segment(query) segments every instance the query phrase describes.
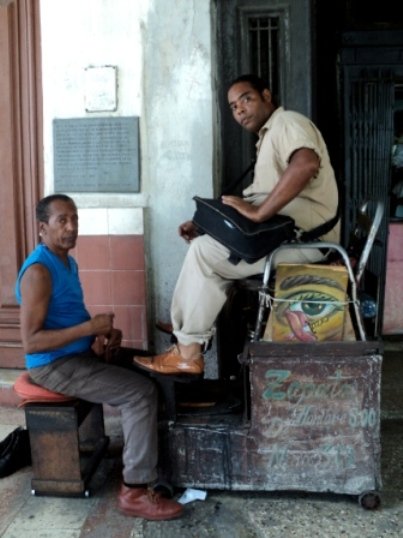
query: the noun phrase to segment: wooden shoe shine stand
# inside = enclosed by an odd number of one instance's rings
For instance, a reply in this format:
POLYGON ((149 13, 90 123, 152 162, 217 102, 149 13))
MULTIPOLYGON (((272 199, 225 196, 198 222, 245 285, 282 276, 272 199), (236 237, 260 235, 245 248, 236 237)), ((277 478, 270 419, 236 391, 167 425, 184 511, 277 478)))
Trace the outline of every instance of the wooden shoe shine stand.
POLYGON ((30 379, 28 372, 24 372, 16 380, 14 390, 22 399, 21 405, 25 411, 26 424, 30 439, 33 475, 31 482, 32 494, 37 495, 74 496, 90 496, 89 482, 108 446, 109 438, 105 436, 103 410, 102 404, 95 404, 82 400, 65 396, 40 387, 30 379))

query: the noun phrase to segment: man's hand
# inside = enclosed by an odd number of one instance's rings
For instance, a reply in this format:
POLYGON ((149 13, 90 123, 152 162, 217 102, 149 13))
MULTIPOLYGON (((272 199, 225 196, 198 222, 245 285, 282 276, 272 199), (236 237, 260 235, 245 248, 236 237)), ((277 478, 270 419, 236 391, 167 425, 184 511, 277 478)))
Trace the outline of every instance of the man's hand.
POLYGON ((122 331, 113 327, 109 335, 98 335, 95 340, 92 346, 93 351, 99 356, 103 356, 106 362, 110 362, 114 357, 119 350, 121 345, 122 337, 122 331))
POLYGON ((187 242, 189 242, 198 236, 199 234, 195 225, 192 221, 186 221, 179 226, 178 232, 181 237, 187 242))
POLYGON ((255 222, 259 222, 258 213, 258 206, 255 206, 247 202, 241 198, 237 196, 230 195, 226 195, 221 197, 223 204, 233 207, 234 209, 247 218, 255 222))
POLYGON ((113 328, 113 324, 114 314, 112 313, 105 313, 103 314, 98 314, 93 317, 90 321, 91 327, 91 334, 96 335, 108 335, 112 332, 113 328))
POLYGON ((107 341, 105 347, 105 359, 108 363, 112 359, 119 350, 121 345, 122 337, 122 331, 118 329, 113 328, 111 332, 107 337, 107 341))

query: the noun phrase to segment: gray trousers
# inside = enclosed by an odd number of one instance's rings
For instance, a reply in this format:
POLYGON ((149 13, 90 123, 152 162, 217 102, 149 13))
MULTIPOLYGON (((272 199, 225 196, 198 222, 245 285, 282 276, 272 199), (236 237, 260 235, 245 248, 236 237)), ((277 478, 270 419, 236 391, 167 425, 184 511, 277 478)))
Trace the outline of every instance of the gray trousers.
POLYGON ((151 380, 132 370, 103 362, 94 354, 88 353, 75 356, 64 357, 48 365, 30 369, 29 373, 34 382, 50 390, 96 403, 106 403, 119 409, 121 413, 124 442, 123 453, 123 480, 127 483, 149 483, 157 478, 158 443, 157 436, 157 388, 151 380))

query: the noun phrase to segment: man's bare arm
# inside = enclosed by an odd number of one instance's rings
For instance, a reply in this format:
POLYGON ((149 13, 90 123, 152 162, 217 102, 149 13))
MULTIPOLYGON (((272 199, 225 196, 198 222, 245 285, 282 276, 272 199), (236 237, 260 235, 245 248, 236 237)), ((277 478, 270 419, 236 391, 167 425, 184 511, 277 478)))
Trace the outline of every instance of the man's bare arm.
POLYGON ((293 153, 288 166, 277 185, 263 203, 259 206, 255 206, 236 196, 222 196, 223 203, 231 206, 246 217, 255 222, 262 222, 278 213, 281 209, 295 198, 306 186, 309 182, 311 178, 315 176, 319 170, 320 164, 319 157, 312 149, 302 148, 293 153))
POLYGON ((48 330, 43 328, 44 323, 47 313, 51 292, 51 278, 47 269, 39 264, 34 264, 27 269, 22 278, 20 286, 22 299, 20 312, 22 343, 26 353, 34 353, 62 347, 81 337, 104 334, 109 335, 113 328, 113 313, 100 314, 87 321, 69 328, 54 330, 48 330))

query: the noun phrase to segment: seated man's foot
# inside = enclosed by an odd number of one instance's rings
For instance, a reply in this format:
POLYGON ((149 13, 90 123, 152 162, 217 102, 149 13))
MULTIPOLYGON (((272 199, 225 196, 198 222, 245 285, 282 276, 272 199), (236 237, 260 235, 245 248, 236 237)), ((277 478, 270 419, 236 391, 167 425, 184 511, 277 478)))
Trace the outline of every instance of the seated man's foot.
POLYGON ((183 506, 179 503, 172 499, 167 499, 151 488, 139 487, 132 488, 122 485, 118 500, 119 511, 128 516, 140 517, 147 520, 167 520, 177 518, 181 516, 183 512, 183 506))
POLYGON ((143 357, 135 356, 133 360, 134 364, 147 371, 153 372, 161 374, 174 375, 182 374, 189 375, 201 375, 204 371, 204 359, 201 352, 194 353, 187 358, 183 357, 180 352, 178 346, 174 345, 165 353, 149 357, 143 357))

